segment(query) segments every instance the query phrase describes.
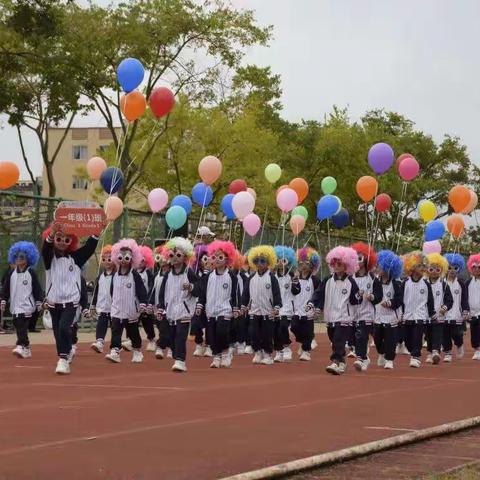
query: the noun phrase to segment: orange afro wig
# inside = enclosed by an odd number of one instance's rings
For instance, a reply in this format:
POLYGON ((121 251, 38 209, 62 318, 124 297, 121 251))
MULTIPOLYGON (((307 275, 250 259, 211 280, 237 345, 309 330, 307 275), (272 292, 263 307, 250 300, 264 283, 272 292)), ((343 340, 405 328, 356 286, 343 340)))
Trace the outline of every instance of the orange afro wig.
POLYGON ((371 247, 363 242, 357 242, 353 244, 352 243, 351 248, 355 250, 359 255, 363 255, 366 266, 367 267, 367 271, 371 271, 377 263, 377 256, 375 250, 371 247))
POLYGON ((112 250, 112 245, 105 245, 101 250, 101 255, 111 254, 112 250))
POLYGON ((413 251, 413 252, 406 254, 402 256, 402 260, 404 265, 404 271, 406 275, 410 276, 414 269, 421 265, 426 265, 427 261, 427 256, 420 251, 413 251))

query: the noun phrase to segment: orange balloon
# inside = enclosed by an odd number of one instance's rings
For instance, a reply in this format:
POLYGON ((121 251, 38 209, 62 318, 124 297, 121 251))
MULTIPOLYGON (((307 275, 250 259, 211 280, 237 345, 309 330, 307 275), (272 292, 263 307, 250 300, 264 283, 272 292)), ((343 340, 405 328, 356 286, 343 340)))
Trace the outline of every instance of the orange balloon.
POLYGON ((462 185, 455 185, 450 191, 448 195, 448 199, 449 203, 453 209, 456 213, 460 213, 467 207, 469 203, 471 198, 470 194, 470 190, 466 187, 462 185))
POLYGON ((470 199, 469 203, 461 213, 465 214, 469 214, 476 208, 478 203, 478 199, 477 195, 474 191, 470 190, 469 191, 470 195, 470 199))
POLYGON ((465 226, 463 218, 459 215, 453 215, 448 218, 447 223, 447 228, 450 233, 456 238, 458 239, 463 233, 465 226))
POLYGON ((298 204, 300 204, 304 201, 308 194, 309 190, 308 183, 302 178, 293 178, 295 179, 291 180, 288 186, 296 192, 298 197, 298 204))
POLYGON ((372 200, 375 196, 378 190, 378 183, 376 179, 370 176, 362 176, 357 182, 356 187, 356 191, 359 197, 366 203, 372 200))
POLYGON ((198 168, 199 175, 203 182, 207 185, 212 185, 220 176, 222 172, 222 165, 221 161, 217 158, 210 155, 203 158, 200 162, 198 168))
POLYGON ((145 96, 137 90, 134 91, 122 96, 120 100, 120 104, 121 110, 125 117, 128 121, 132 121, 136 120, 144 114, 146 109, 147 104, 145 96))
MULTIPOLYGON (((289 185, 285 185, 287 184, 284 185, 280 185, 282 186, 278 187, 276 191, 275 198, 277 197, 279 192, 286 188, 289 188, 289 185)), ((298 194, 297 195, 298 197, 298 194)))
POLYGON ((13 186, 18 182, 20 174, 19 170, 16 164, 12 162, 5 161, 0 163, 0 189, 7 189, 13 186))

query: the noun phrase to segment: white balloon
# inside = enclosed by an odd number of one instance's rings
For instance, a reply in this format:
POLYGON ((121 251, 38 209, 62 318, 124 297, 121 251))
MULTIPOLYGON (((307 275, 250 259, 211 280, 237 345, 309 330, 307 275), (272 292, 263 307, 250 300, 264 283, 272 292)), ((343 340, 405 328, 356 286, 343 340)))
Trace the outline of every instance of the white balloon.
POLYGON ((253 212, 255 205, 255 200, 253 196, 249 192, 245 191, 236 193, 232 201, 232 209, 238 219, 242 220, 249 214, 253 212))

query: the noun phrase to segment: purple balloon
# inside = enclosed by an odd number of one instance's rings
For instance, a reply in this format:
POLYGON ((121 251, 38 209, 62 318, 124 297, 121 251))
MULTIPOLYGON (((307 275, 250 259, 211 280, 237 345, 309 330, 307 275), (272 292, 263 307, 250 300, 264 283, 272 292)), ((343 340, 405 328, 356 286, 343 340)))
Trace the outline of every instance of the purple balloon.
POLYGON ((393 164, 394 160, 394 153, 392 148, 388 144, 384 143, 375 143, 370 149, 368 153, 368 162, 373 171, 378 175, 380 175, 386 172, 390 169, 393 164))

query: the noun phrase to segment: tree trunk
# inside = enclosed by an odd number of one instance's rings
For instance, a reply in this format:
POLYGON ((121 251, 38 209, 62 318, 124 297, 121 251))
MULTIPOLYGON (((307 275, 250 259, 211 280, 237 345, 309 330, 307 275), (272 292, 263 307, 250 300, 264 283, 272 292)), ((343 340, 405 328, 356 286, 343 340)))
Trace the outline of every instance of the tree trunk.
MULTIPOLYGON (((50 198, 54 199, 56 196, 56 186, 54 177, 53 172, 53 165, 44 161, 46 170, 48 183, 49 187, 48 194, 50 198)), ((47 219, 46 217, 47 224, 51 223, 53 219, 53 214, 55 210, 56 206, 56 202, 53 200, 48 202, 47 211, 47 219)))

